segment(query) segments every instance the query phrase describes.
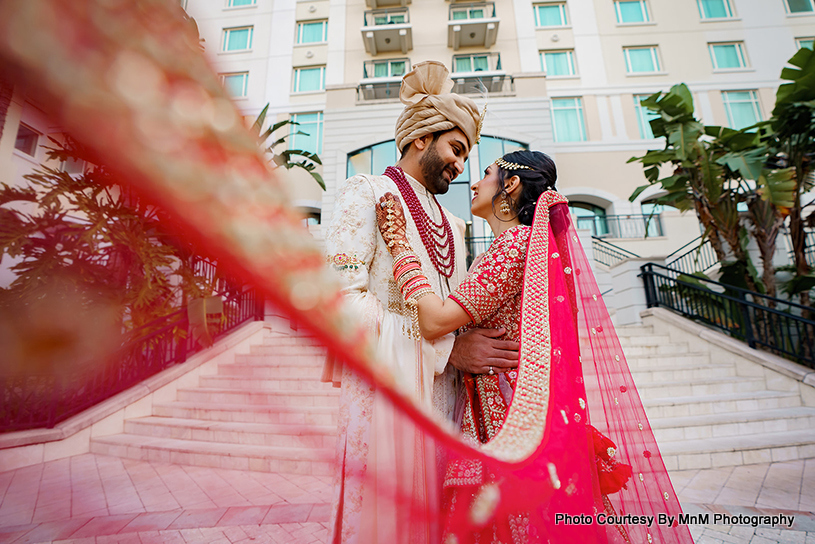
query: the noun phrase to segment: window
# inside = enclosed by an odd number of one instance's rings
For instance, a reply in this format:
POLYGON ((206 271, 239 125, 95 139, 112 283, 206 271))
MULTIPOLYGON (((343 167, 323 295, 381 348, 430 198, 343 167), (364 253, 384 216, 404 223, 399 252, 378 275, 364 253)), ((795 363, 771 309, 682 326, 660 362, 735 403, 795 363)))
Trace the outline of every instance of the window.
POLYGON ((187 8, 187 0, 179 0, 179 4, 182 9, 186 10, 187 8))
POLYGON ((243 51, 250 50, 252 47, 253 27, 248 27, 224 29, 222 51, 243 51))
POLYGON ((555 76, 572 76, 576 75, 573 53, 572 49, 564 51, 546 51, 540 53, 541 58, 542 68, 548 77, 555 76))
POLYGON ((364 78, 402 77, 407 71, 409 61, 406 59, 399 59, 395 60, 373 61, 371 64, 373 68, 371 73, 368 63, 365 66, 364 78))
POLYGON ((586 141, 586 136, 581 98, 577 97, 573 98, 555 98, 551 99, 552 120, 554 131, 554 138, 556 142, 586 141))
POLYGON ((482 5, 477 7, 461 8, 455 8, 451 10, 451 20, 481 19, 486 17, 486 8, 482 5))
POLYGON ((77 159, 69 157, 67 160, 61 162, 60 169, 61 171, 72 175, 76 175, 83 174, 85 169, 85 160, 77 159))
POLYGON ((396 12, 374 12, 374 25, 399 24, 405 23, 407 19, 406 11, 400 11, 396 12))
POLYGON ((533 6, 535 13, 536 27, 562 27, 568 24, 566 13, 566 3, 549 3, 547 4, 537 4, 533 6))
POLYGON ((650 46, 648 47, 628 47, 624 48, 627 73, 651 73, 660 71, 660 66, 656 46, 650 46))
POLYGON ((641 139, 653 139, 654 137, 649 121, 660 116, 656 113, 641 105, 641 101, 647 98, 650 95, 634 95, 634 100, 635 110, 639 131, 639 135, 641 139))
POLYGON ((722 96, 728 120, 729 126, 734 129, 741 129, 752 125, 761 120, 760 111, 756 91, 752 90, 748 91, 726 91, 722 92, 722 96))
POLYGON ((307 113, 293 114, 290 121, 300 123, 297 125, 291 125, 290 133, 291 137, 289 145, 291 149, 296 149, 303 150, 318 154, 322 152, 323 120, 323 112, 318 112, 314 113, 307 113))
POLYGON ((251 6, 256 4, 256 0, 227 0, 227 7, 240 7, 251 6))
POLYGON ((714 70, 738 69, 747 67, 743 44, 740 41, 735 43, 713 44, 709 44, 709 50, 712 64, 714 70))
POLYGON ((32 157, 36 155, 36 152, 39 135, 37 132, 25 125, 20 124, 18 130, 15 142, 15 149, 16 149, 32 157))
POLYGON ((619 0, 614 2, 618 24, 643 23, 650 21, 648 9, 645 0, 619 0))
POLYGON ((230 95, 234 97, 243 97, 247 96, 248 72, 241 72, 243 73, 224 74, 220 74, 221 83, 230 95))
POLYGON ((697 0, 700 16, 703 20, 708 19, 732 18, 733 14, 730 3, 730 0, 697 0))
POLYGON ((786 0, 785 4, 787 9, 788 13, 792 14, 801 13, 813 13, 815 10, 813 7, 813 0, 786 0))
MULTIPOLYGON (((479 55, 469 55, 455 56, 453 59, 453 72, 459 72, 489 71, 491 69, 489 61, 489 57, 486 53, 479 55)), ((500 69, 500 61, 499 61, 497 69, 500 69)))
POLYGON ((324 65, 319 67, 301 68, 294 69, 294 79, 293 92, 301 92, 320 91, 324 90, 325 69, 324 65))
POLYGON ((806 38, 796 38, 796 44, 798 49, 803 48, 815 49, 814 42, 815 42, 815 38, 811 37, 806 38))
POLYGON ((575 219, 578 229, 590 229, 593 236, 604 236, 609 234, 608 224, 605 209, 589 203, 574 201, 569 201, 569 207, 570 213, 575 219))
POLYGON ((298 23, 297 32, 297 44, 315 43, 326 42, 327 40, 327 20, 322 21, 304 22, 298 23))

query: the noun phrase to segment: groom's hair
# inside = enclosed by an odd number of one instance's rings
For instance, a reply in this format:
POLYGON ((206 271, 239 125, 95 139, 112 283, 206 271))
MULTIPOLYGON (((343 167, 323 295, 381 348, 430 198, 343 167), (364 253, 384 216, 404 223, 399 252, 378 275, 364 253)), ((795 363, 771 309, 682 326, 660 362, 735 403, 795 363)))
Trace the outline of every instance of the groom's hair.
POLYGON ((506 180, 515 174, 519 177, 521 185, 521 192, 517 200, 509 199, 511 208, 515 211, 520 222, 525 225, 532 225, 535 212, 535 207, 538 199, 543 192, 554 189, 557 178, 557 173, 554 161, 544 153, 536 151, 521 150, 504 155, 503 159, 510 163, 514 163, 528 167, 523 169, 507 170, 499 166, 499 172, 500 188, 492 199, 493 207, 504 191, 506 180))

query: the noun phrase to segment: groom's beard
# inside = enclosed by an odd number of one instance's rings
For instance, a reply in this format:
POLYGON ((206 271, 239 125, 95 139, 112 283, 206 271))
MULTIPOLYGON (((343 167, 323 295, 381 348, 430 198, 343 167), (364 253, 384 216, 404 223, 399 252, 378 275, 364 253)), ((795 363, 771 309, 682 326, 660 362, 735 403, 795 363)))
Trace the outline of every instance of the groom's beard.
POLYGON ((436 150, 436 139, 428 147, 426 152, 419 161, 419 165, 427 188, 432 194, 447 194, 450 182, 444 178, 445 169, 450 175, 451 182, 458 174, 454 167, 446 165, 436 150))

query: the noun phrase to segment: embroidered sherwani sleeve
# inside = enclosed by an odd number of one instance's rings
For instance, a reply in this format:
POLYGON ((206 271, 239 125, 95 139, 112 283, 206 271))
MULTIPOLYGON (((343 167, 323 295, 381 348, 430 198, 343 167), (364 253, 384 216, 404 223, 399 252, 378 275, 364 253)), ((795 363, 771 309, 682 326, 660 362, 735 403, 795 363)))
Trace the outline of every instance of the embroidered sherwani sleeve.
POLYGON ((349 303, 365 321, 372 333, 377 334, 382 314, 382 305, 369 288, 370 282, 370 273, 376 251, 377 239, 374 192, 368 180, 362 176, 351 177, 340 187, 334 206, 334 216, 326 231, 326 250, 329 262, 339 276, 349 303))
POLYGON ((478 325, 494 313, 505 303, 520 292, 524 270, 525 246, 529 239, 510 232, 505 232, 492 243, 474 269, 450 296, 454 300, 467 312, 474 324, 478 325))

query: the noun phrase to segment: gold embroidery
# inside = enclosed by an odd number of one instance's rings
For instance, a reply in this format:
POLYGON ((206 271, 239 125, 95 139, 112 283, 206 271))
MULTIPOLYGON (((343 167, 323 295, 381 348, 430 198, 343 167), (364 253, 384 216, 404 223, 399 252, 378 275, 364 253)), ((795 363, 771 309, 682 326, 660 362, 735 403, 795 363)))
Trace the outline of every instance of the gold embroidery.
POLYGON ((616 453, 616 452, 615 448, 611 447, 610 446, 607 450, 607 453, 609 458, 613 458, 616 453))
POLYGON ((644 475, 641 473, 639 473, 639 478, 641 482, 644 482, 644 475))
POLYGON ((355 270, 364 265, 365 263, 354 255, 348 255, 344 253, 340 253, 329 257, 326 260, 338 270, 342 270, 350 268, 355 270))
POLYGON ((584 399, 580 398, 578 400, 581 409, 585 409, 586 407, 586 403, 584 399))
POLYGON ((668 492, 664 492, 664 496, 665 500, 669 500, 670 497, 668 492))
MULTIPOLYGON (((505 421, 493 440, 484 446, 485 452, 501 460, 518 462, 530 456, 539 445, 544 433, 548 409, 551 362, 551 338, 550 333, 548 279, 549 273, 549 215, 546 210, 539 207, 534 221, 542 227, 529 243, 526 259, 527 286, 534 295, 524 299, 521 315, 520 364, 514 396, 505 421)), ((565 197, 553 191, 547 191, 540 197, 547 206, 566 201, 565 197)))

